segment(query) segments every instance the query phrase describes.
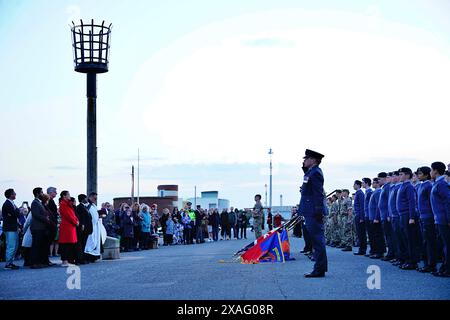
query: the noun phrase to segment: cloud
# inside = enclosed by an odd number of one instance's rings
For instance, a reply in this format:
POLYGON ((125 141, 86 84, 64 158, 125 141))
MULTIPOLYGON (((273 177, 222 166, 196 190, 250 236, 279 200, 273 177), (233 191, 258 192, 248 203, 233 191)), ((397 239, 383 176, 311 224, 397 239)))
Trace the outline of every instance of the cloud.
MULTIPOLYGON (((426 132, 445 137, 445 126, 436 126, 429 120, 421 124, 421 130, 411 130, 413 116, 427 108, 427 114, 444 115, 450 102, 447 90, 450 85, 450 59, 436 48, 423 43, 416 30, 389 24, 380 18, 383 28, 393 27, 391 34, 370 33, 336 28, 312 27, 285 27, 275 31, 258 21, 259 31, 247 30, 244 23, 239 33, 219 36, 218 27, 192 34, 153 56, 139 71, 125 101, 141 107, 139 114, 147 125, 145 136, 151 136, 155 141, 155 153, 164 153, 168 164, 185 163, 267 163, 267 147, 274 147, 278 163, 299 164, 304 148, 311 148, 325 154, 328 163, 361 162, 369 159, 407 156, 425 161, 442 156, 444 147, 432 142, 426 132), (167 56, 172 60, 177 53, 177 63, 167 66, 167 56), (187 39, 196 44, 195 49, 187 47, 187 39), (214 42, 205 41, 216 34, 214 42), (162 64, 168 67, 163 73, 162 64), (294 44, 287 47, 283 43, 294 44)), ((223 21, 222 28, 230 27, 229 23, 223 21)), ((362 24, 367 20, 363 15, 362 24)))

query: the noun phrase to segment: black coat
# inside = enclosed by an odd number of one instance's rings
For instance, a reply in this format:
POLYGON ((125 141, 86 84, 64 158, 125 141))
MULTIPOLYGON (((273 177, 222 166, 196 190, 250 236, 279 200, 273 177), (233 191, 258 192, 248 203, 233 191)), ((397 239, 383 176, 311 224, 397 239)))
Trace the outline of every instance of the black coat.
POLYGON ((87 209, 84 205, 80 203, 76 208, 76 214, 79 220, 79 227, 78 227, 82 234, 89 235, 93 232, 92 217, 88 210, 87 209), (83 228, 84 225, 84 230, 83 228))
POLYGON ((8 200, 6 200, 2 207, 3 227, 3 231, 8 232, 13 232, 18 230, 18 226, 19 210, 18 208, 14 208, 14 205, 8 200))
POLYGON ((220 221, 222 226, 228 226, 229 224, 228 212, 222 212, 220 215, 220 221))
POLYGON ((121 225, 123 229, 123 231, 122 236, 125 238, 133 238, 134 236, 134 224, 131 218, 131 216, 129 216, 126 214, 125 213, 122 217, 122 220, 121 225))
POLYGON ((47 231, 50 226, 50 222, 49 219, 48 214, 45 209, 41 202, 37 199, 34 199, 31 205, 32 222, 30 227, 31 231, 47 231))

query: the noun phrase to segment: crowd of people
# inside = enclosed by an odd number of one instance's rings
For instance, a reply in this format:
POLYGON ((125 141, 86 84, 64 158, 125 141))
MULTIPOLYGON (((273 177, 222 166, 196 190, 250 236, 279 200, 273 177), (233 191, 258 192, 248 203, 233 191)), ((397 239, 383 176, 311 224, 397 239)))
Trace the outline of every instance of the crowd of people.
MULTIPOLYGON (((247 239, 247 228, 251 225, 251 231, 264 229, 263 213, 254 214, 252 210, 224 209, 219 213, 218 209, 205 210, 198 205, 194 211, 190 201, 180 210, 175 207, 172 212, 165 207, 160 213, 156 204, 151 205, 135 203, 131 205, 123 202, 116 210, 108 201, 97 208, 97 193, 92 193, 87 196, 83 194, 78 195, 77 200, 65 190, 60 193, 58 203, 56 205, 57 189, 50 186, 45 194, 42 188, 33 189, 34 198, 30 207, 26 201, 19 207, 15 204, 16 194, 12 188, 4 192, 6 199, 2 207, 0 237, 0 260, 4 258, 6 263, 5 268, 15 270, 19 268, 13 261, 23 257, 23 266, 35 269, 54 266, 49 257, 60 257, 63 266, 93 263, 101 257, 106 236, 119 239, 121 252, 137 251, 157 248, 160 236, 162 236, 162 246, 201 244, 201 243, 235 239, 247 239)), ((268 225, 272 228, 272 217, 269 212, 268 225)), ((280 221, 277 214, 275 220, 276 226, 280 221)))
MULTIPOLYGON (((450 164, 447 168, 443 162, 433 162, 430 167, 426 166, 420 167, 414 172, 409 168, 404 167, 391 172, 381 172, 374 178, 365 178, 354 181, 354 192, 351 197, 349 189, 337 190, 327 200, 329 214, 326 219, 324 227, 327 245, 351 252, 354 245, 360 249, 353 254, 390 262, 404 270, 415 270, 443 277, 450 277, 450 186, 450 164)), ((312 248, 306 231, 305 240, 307 244, 302 252, 310 256, 312 248)))
POLYGON ((13 261, 20 256, 24 259, 24 266, 34 269, 38 269, 55 265, 49 258, 53 256, 61 256, 62 266, 68 266, 72 264, 84 264, 94 262, 100 258, 102 249, 102 235, 104 228, 96 206, 97 198, 97 193, 92 193, 88 196, 82 194, 78 195, 78 206, 75 198, 71 197, 69 191, 65 190, 60 193, 57 206, 55 201, 57 194, 57 189, 53 187, 46 188, 48 193, 44 193, 42 188, 38 187, 33 190, 34 199, 30 207, 26 201, 19 207, 15 204, 16 194, 14 189, 7 189, 4 194, 6 199, 2 207, 2 237, 5 243, 4 247, 5 269, 18 269, 19 267, 13 261))

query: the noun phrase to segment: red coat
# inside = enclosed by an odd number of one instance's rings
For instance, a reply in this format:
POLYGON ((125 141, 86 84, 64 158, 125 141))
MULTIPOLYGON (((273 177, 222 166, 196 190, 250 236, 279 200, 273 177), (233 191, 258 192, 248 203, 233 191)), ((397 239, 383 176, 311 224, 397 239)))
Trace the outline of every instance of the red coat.
POLYGON ((59 235, 59 243, 77 243, 76 226, 78 222, 78 218, 76 217, 75 212, 70 202, 66 200, 62 200, 60 204, 59 212, 60 212, 61 219, 59 235))

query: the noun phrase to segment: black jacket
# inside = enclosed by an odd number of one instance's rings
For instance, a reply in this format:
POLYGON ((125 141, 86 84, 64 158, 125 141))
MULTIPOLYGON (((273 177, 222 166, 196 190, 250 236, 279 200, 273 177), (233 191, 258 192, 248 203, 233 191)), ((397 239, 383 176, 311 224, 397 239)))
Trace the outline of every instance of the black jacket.
POLYGON ((31 205, 32 222, 30 227, 32 232, 33 231, 48 231, 49 226, 50 228, 50 223, 48 215, 44 207, 41 202, 37 199, 34 199, 31 205))
POLYGON ((92 217, 87 208, 81 203, 77 205, 76 210, 76 214, 79 220, 79 229, 82 233, 86 235, 90 235, 93 231, 92 217), (84 230, 83 228, 84 225, 84 230))
POLYGON ((18 230, 18 225, 19 209, 14 207, 10 200, 6 200, 2 207, 3 227, 3 231, 8 232, 13 232, 18 230))

